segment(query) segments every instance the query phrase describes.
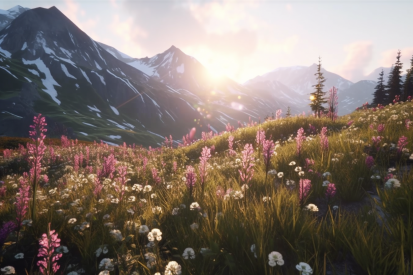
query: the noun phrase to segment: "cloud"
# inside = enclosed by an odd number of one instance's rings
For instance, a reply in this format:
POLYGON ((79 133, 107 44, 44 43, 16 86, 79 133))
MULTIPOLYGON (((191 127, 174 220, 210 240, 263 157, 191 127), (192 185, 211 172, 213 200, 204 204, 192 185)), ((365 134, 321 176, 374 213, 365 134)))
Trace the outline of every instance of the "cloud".
POLYGON ((362 80, 365 74, 365 70, 368 65, 372 59, 372 55, 373 47, 372 42, 368 41, 358 41, 351 44, 344 46, 344 50, 347 54, 344 64, 339 67, 335 70, 341 76, 354 82, 357 81, 362 80))
MULTIPOLYGON (((397 53, 399 49, 390 49, 392 50, 387 50, 381 53, 381 57, 380 66, 385 67, 391 67, 396 61, 397 53)), ((402 64, 403 62, 403 74, 406 69, 410 67, 410 61, 413 55, 413 47, 408 47, 400 49, 401 53, 401 57, 400 60, 402 64)))
POLYGON ((87 15, 84 9, 81 9, 80 5, 74 0, 64 0, 65 5, 61 10, 74 24, 91 37, 96 40, 100 40, 98 35, 97 34, 94 29, 98 25, 99 21, 99 16, 92 18, 89 16, 85 16, 87 15), (82 18, 77 17, 80 14, 82 18))
POLYGON ((286 10, 291 11, 292 11, 292 5, 290 4, 286 4, 285 8, 286 6, 286 10))
POLYGON ((130 34, 132 41, 142 46, 149 55, 156 54, 167 50, 172 44, 182 49, 188 47, 198 47, 205 46, 221 53, 229 53, 241 55, 247 55, 252 53, 256 49, 257 41, 257 35, 255 30, 239 25, 242 21, 238 14, 232 14, 229 7, 225 6, 227 1, 220 3, 209 3, 194 5, 189 2, 184 2, 176 0, 158 2, 154 1, 149 2, 147 1, 125 0, 124 6, 133 20, 133 25, 138 27, 147 35, 143 37, 137 33, 130 34), (229 12, 234 16, 226 16, 229 12))

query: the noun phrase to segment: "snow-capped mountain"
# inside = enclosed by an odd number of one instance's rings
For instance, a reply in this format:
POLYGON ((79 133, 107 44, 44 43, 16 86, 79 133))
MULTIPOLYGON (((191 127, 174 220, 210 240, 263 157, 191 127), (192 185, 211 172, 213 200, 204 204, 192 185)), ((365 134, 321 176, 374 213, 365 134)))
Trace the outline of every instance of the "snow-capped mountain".
POLYGON ((8 27, 0 31, 0 78, 5 81, 0 81, 0 104, 1 114, 0 135, 25 135, 34 113, 46 114, 48 121, 62 124, 72 129, 78 136, 83 135, 85 139, 102 140, 115 143, 121 140, 130 143, 153 145, 159 142, 159 138, 171 134, 175 137, 182 136, 193 121, 199 114, 192 105, 180 93, 153 79, 144 73, 120 61, 106 51, 76 26, 56 8, 46 9, 38 8, 27 11, 18 16, 8 27))
MULTIPOLYGON (((316 84, 316 79, 315 74, 317 71, 317 64, 314 64, 308 67, 302 66, 286 67, 282 67, 274 70, 261 76, 258 76, 246 82, 245 85, 251 86, 256 83, 268 80, 272 81, 274 80, 280 82, 302 96, 308 98, 309 94, 314 91, 314 87, 312 86, 316 84)), ((321 68, 321 71, 327 82, 324 83, 326 91, 327 90, 334 86, 340 90, 346 89, 352 85, 352 82, 338 75, 321 68)))
POLYGON ((343 115, 348 114, 354 111, 357 107, 361 107, 365 102, 372 103, 374 96, 373 96, 377 82, 372 80, 363 80, 355 83, 348 88, 343 90, 338 90, 339 105, 338 106, 338 115, 343 115))
POLYGON ((6 10, 1 10, 0 8, 0 30, 1 30, 9 25, 11 22, 12 21, 22 13, 28 10, 29 10, 29 8, 25 8, 18 5, 6 10))

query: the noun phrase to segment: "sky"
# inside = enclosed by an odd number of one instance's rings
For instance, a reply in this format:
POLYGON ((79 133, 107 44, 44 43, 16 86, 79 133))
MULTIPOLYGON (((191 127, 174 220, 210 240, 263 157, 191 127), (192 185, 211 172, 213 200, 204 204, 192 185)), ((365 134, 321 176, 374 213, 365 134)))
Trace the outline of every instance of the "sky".
POLYGON ((215 76, 225 75, 240 83, 280 67, 299 66, 309 66, 321 59, 323 68, 354 82, 361 80, 378 67, 389 67, 396 62, 397 52, 400 48, 402 54, 403 72, 409 67, 413 52, 413 40, 411 36, 411 11, 413 11, 413 0, 333 0, 315 1, 309 0, 293 1, 271 0, 19 0, 1 0, 0 9, 6 10, 16 5, 31 8, 41 7, 48 8, 55 6, 81 29, 96 41, 103 42, 135 58, 150 57, 167 50, 172 44, 199 61, 215 76))

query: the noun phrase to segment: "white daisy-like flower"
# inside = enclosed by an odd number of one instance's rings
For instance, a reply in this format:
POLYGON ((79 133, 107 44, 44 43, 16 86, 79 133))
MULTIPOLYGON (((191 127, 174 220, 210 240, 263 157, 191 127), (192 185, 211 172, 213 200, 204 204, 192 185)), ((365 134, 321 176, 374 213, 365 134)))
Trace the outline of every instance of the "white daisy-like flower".
POLYGON ((289 166, 293 166, 297 164, 296 163, 295 161, 291 161, 289 164, 289 166))
POLYGON ((114 270, 114 266, 111 259, 107 258, 103 258, 105 259, 102 259, 99 265, 99 269, 103 269, 107 270, 112 271, 114 270))
POLYGON ((179 208, 174 208, 172 211, 172 215, 178 215, 179 211, 179 208))
POLYGON ((327 177, 332 175, 331 174, 330 172, 325 172, 324 174, 323 172, 323 177, 327 177))
POLYGON ((317 212, 319 211, 318 207, 314 204, 309 204, 306 206, 306 210, 309 210, 313 212, 317 212))
POLYGON ((303 177, 305 173, 304 171, 300 171, 299 173, 298 171, 298 176, 301 177, 303 177))
POLYGON ((255 243, 254 245, 253 243, 250 248, 251 252, 254 253, 254 257, 257 258, 256 247, 255 243))
POLYGON ((281 265, 280 266, 284 264, 284 261, 281 254, 279 252, 273 251, 268 255, 269 261, 269 265, 273 267, 277 265, 281 265))
POLYGON ((339 206, 335 205, 334 207, 333 205, 333 210, 336 211, 339 209, 339 206))
POLYGON ((294 185, 295 183, 295 181, 293 180, 287 179, 286 181, 286 185, 289 186, 290 185, 294 185))
POLYGON ((121 231, 116 229, 112 230, 111 229, 110 233, 114 239, 115 238, 118 241, 122 241, 123 237, 121 231))
POLYGON ((191 203, 190 208, 191 211, 196 210, 200 211, 199 210, 201 209, 200 205, 196 202, 192 202, 194 203, 191 203))
POLYGON ((155 228, 150 231, 152 232, 149 232, 147 236, 149 241, 156 241, 154 240, 161 241, 162 239, 162 233, 159 229, 155 228))
POLYGON ((296 171, 294 172, 298 172, 302 171, 302 168, 299 166, 297 166, 294 170, 296 171))
POLYGON ((72 224, 76 223, 77 219, 76 218, 72 218, 68 220, 68 224, 72 224))
POLYGON ((57 247, 55 251, 58 253, 68 253, 69 251, 67 247, 65 246, 61 246, 57 247))
POLYGON ((135 202, 136 201, 136 197, 134 196, 129 196, 128 198, 128 202, 135 202))
POLYGON ((394 188, 399 188, 401 185, 399 181, 400 180, 398 180, 394 178, 391 178, 385 183, 385 187, 388 188, 388 189, 393 187, 394 188))
POLYGON ((268 174, 271 175, 276 175, 277 173, 278 172, 274 169, 272 169, 268 171, 268 174))
POLYGON ((145 193, 153 191, 152 190, 152 186, 150 185, 145 185, 143 189, 144 194, 145 193))
POLYGON ((165 275, 180 275, 181 273, 181 266, 175 261, 170 261, 165 268, 165 275))
POLYGON ((188 259, 195 259, 195 252, 192 248, 188 247, 190 248, 186 248, 183 253, 182 256, 183 258, 187 260, 188 259))
POLYGON ((139 233, 141 234, 145 234, 149 232, 149 229, 147 225, 140 225, 139 229, 139 233))
POLYGON ((132 190, 135 191, 139 192, 143 190, 143 186, 139 184, 135 184, 132 186, 132 190))
POLYGON ((296 269, 301 272, 301 275, 308 275, 313 274, 313 271, 311 267, 307 263, 301 262, 297 265, 296 264, 296 269))
POLYGON ((200 226, 196 223, 194 223, 190 225, 191 229, 194 230, 198 229, 199 227, 200 226))
POLYGON ((322 187, 323 185, 325 187, 329 185, 327 184, 331 183, 327 180, 323 181, 322 187))
POLYGON ((24 253, 19 253, 14 256, 16 260, 17 259, 23 259, 24 257, 24 253))
POLYGON ((161 214, 162 212, 162 208, 160 206, 156 206, 152 208, 152 212, 157 215, 161 214))
POLYGON ((12 266, 7 266, 5 267, 0 269, 0 270, 2 273, 3 274, 15 274, 15 268, 12 266))
POLYGON ((280 172, 277 174, 278 178, 282 178, 284 175, 284 173, 282 172, 280 172))

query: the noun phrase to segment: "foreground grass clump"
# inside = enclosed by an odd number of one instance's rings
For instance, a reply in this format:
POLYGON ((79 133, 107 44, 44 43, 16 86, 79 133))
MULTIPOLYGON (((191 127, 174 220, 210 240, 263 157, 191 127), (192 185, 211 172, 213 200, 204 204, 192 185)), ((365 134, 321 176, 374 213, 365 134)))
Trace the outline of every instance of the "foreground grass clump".
POLYGON ((76 144, 63 137, 59 145, 45 143, 41 123, 35 123, 31 131, 32 142, 15 150, 5 149, 0 164, 3 175, 0 184, 0 271, 5 274, 117 274, 389 274, 412 274, 413 253, 413 176, 410 153, 413 137, 409 119, 413 114, 413 103, 405 102, 379 109, 362 110, 333 122, 325 118, 302 117, 284 118, 233 130, 214 137, 209 133, 204 135, 204 139, 187 146, 174 149, 167 146, 151 150, 128 146, 112 147, 102 143, 76 144))

